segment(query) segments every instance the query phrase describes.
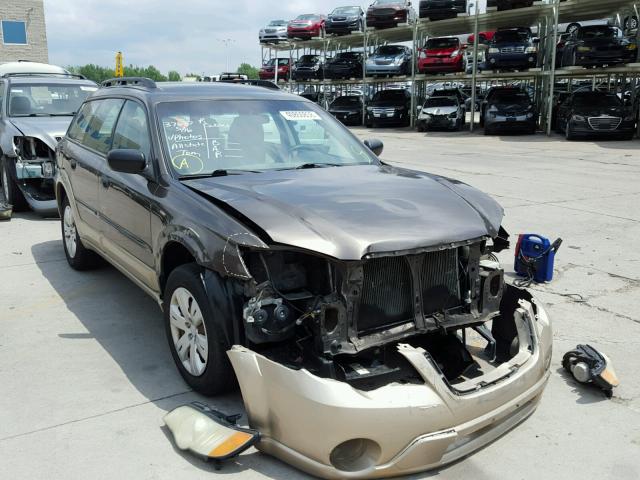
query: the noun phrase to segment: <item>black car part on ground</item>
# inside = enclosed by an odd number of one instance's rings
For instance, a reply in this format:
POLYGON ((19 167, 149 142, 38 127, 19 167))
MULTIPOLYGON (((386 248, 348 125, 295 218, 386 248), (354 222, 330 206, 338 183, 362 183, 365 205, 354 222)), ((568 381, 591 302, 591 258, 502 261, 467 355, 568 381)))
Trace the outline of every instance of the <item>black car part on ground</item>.
POLYGON ((438 20, 448 18, 454 18, 459 14, 466 13, 467 9, 467 0, 421 0, 419 3, 419 18, 427 18, 431 20, 438 20))
POLYGON ((568 352, 563 357, 562 364, 565 370, 575 378, 578 382, 586 384, 591 383, 604 391, 607 397, 611 398, 613 394, 613 389, 619 385, 619 381, 607 357, 590 345, 577 345, 576 349, 568 352))

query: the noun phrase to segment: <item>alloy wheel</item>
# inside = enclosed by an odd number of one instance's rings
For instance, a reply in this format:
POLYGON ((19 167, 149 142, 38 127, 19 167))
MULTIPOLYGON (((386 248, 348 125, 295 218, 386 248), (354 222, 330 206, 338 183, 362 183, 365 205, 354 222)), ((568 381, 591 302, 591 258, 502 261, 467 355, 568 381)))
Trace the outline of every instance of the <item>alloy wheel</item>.
POLYGON ((73 213, 70 206, 68 204, 65 208, 63 218, 63 222, 64 240, 66 249, 68 254, 70 258, 75 258, 77 250, 77 232, 73 215, 73 213))
POLYGON ((197 377, 202 375, 206 369, 208 356, 208 340, 202 312, 194 296, 185 287, 179 287, 173 293, 170 301, 169 312, 171 334, 174 346, 179 359, 185 369, 189 374, 197 377))

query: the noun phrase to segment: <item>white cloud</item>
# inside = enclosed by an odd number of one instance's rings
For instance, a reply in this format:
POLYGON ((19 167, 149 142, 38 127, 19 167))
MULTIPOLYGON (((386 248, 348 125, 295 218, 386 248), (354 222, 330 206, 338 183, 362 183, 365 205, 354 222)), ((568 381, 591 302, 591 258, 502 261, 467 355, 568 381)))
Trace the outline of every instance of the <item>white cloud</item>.
POLYGON ((125 64, 153 65, 165 72, 174 68, 181 73, 196 72, 218 73, 225 70, 226 55, 225 48, 217 39, 230 38, 234 40, 229 49, 230 66, 233 70, 243 61, 259 66, 261 56, 257 36, 258 32, 269 20, 279 18, 290 19, 301 13, 327 13, 338 5, 351 3, 332 0, 296 0, 285 2, 250 0, 236 0, 232 2, 217 0, 81 0, 45 0, 45 8, 50 62, 61 65, 77 65, 92 63, 104 66, 113 66, 116 51, 123 51, 125 64))

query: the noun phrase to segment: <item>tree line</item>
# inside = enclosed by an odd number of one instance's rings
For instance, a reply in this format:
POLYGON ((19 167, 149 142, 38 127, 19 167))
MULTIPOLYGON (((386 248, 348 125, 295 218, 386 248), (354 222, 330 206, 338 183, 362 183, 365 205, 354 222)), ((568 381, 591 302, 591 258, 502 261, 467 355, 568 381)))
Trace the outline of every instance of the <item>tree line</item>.
MULTIPOLYGON (((152 65, 145 67, 130 65, 124 67, 124 76, 145 77, 159 82, 166 81, 181 81, 182 78, 178 71, 172 70, 165 75, 152 65)), ((100 83, 115 76, 115 69, 92 64, 65 67, 72 73, 82 75, 90 80, 100 83)), ((243 63, 236 69, 237 73, 243 74, 247 75, 250 79, 258 79, 258 68, 254 67, 247 63, 243 63)), ((193 74, 188 74, 185 76, 191 76, 198 77, 201 75, 193 74)))

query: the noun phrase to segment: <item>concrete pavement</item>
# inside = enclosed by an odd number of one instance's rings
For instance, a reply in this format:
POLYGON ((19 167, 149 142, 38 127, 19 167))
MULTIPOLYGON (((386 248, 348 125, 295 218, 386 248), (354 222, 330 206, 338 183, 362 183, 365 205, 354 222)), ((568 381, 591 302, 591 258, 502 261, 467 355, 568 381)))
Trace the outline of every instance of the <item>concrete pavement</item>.
MULTIPOLYGON (((559 137, 484 137, 477 134, 354 129, 361 138, 378 137, 385 142, 383 161, 457 178, 492 194, 506 209, 505 227, 512 235, 527 231, 565 239, 556 264, 556 279, 550 285, 533 287, 537 295, 547 304, 554 323, 554 356, 551 380, 538 411, 522 425, 474 455, 447 468, 410 478, 536 479, 585 478, 628 480, 640 478, 640 251, 640 142, 567 142, 559 137), (592 343, 611 357, 622 383, 610 401, 597 391, 578 386, 560 370, 562 354, 579 343, 592 343)), ((291 479, 308 477, 280 462, 251 450, 217 473, 212 466, 174 448, 161 419, 173 407, 200 397, 187 388, 174 366, 166 342, 159 307, 120 273, 108 266, 89 272, 75 272, 67 266, 62 249, 59 221, 40 219, 32 214, 20 214, 0 227, 0 478, 15 479, 193 479, 214 477, 291 479)), ((239 393, 205 401, 228 413, 243 411, 239 393)), ((512 250, 500 255, 508 272, 512 271, 512 250)))

